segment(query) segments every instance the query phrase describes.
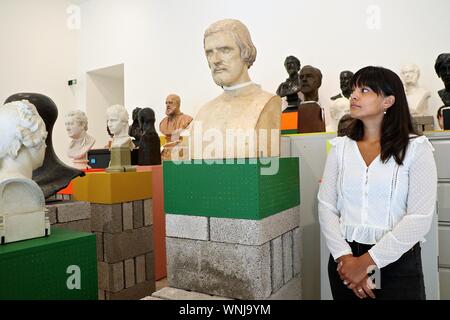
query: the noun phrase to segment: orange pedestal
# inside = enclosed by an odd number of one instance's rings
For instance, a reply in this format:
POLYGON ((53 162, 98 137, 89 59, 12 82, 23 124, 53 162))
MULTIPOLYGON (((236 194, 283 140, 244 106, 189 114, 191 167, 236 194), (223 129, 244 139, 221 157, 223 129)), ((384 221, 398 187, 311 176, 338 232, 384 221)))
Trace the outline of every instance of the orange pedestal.
POLYGON ((166 237, 165 226, 164 201, 163 170, 161 164, 156 166, 137 166, 136 168, 137 172, 148 171, 152 171, 153 210, 153 226, 155 269, 155 280, 159 280, 167 277, 166 258, 165 235, 166 237))
POLYGON ((298 126, 298 112, 285 112, 287 113, 282 113, 281 118, 281 130, 297 130, 298 126))
MULTIPOLYGON (((71 181, 68 186, 64 189, 63 189, 56 193, 58 194, 63 195, 72 195, 73 193, 73 182, 71 181)), ((102 172, 106 170, 104 169, 83 169, 85 170, 81 170, 86 173, 91 172, 102 172)))

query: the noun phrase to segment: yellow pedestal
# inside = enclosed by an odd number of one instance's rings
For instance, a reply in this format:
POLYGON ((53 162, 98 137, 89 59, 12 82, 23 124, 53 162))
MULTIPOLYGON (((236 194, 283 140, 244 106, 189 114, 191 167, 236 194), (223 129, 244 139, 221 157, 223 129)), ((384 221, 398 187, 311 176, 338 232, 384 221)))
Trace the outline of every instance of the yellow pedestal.
POLYGON ((147 199, 152 198, 152 172, 123 172, 117 173, 97 172, 87 173, 85 177, 80 177, 73 180, 73 196, 75 200, 103 204, 113 204, 147 199))

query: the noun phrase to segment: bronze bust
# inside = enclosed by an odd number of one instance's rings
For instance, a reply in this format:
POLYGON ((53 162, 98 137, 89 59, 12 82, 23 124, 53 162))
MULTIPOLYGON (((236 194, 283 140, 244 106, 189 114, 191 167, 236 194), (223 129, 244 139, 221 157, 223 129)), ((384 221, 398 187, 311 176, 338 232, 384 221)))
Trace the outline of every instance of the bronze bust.
POLYGON ((285 97, 288 104, 288 109, 293 108, 295 112, 300 102, 301 102, 298 93, 300 89, 299 71, 301 66, 300 60, 294 56, 288 56, 285 60, 284 65, 289 76, 286 81, 280 84, 276 92, 277 95, 281 97, 285 97))
POLYGON ((441 53, 437 58, 435 64, 435 71, 439 78, 443 81, 445 88, 437 92, 446 106, 450 106, 450 53, 441 53))

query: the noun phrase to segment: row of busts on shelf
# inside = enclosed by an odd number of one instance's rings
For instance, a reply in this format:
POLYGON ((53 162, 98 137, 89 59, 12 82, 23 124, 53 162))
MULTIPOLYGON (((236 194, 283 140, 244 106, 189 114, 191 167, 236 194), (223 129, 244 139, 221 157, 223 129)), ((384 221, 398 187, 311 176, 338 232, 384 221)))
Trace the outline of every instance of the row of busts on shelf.
MULTIPOLYGON (((161 159, 170 161, 173 149, 183 140, 181 135, 182 131, 190 124, 193 118, 180 112, 181 100, 179 96, 172 94, 166 98, 166 117, 160 122, 160 131, 165 136, 166 142, 161 149, 160 138, 155 128, 155 112, 150 108, 135 108, 132 113, 132 125, 129 127, 129 114, 125 107, 121 105, 114 105, 108 108, 106 112, 107 120, 107 129, 111 139, 107 147, 113 151, 120 148, 132 150, 138 148, 138 165, 156 165, 161 164, 161 159)), ((75 110, 68 113, 65 117, 65 124, 67 133, 71 140, 67 153, 68 157, 72 159, 74 167, 82 170, 89 168, 87 155, 88 151, 92 149, 96 140, 87 133, 88 127, 88 119, 85 113, 79 110, 75 110)), ((177 152, 183 153, 182 149, 177 152)))
MULTIPOLYGON (((318 91, 322 83, 322 75, 319 69, 313 67, 308 65, 301 68, 300 60, 294 56, 288 56, 285 60, 284 65, 289 76, 285 82, 281 83, 276 92, 280 97, 284 98, 284 112, 297 111, 298 107, 310 103, 311 101, 316 102, 319 108, 318 97, 318 91)), ((419 86, 420 70, 416 64, 409 63, 402 66, 400 74, 402 80, 404 84, 410 110, 412 116, 417 117, 430 116, 428 101, 431 95, 430 91, 419 86)), ((341 92, 335 96, 331 97, 332 102, 329 107, 330 116, 334 124, 326 127, 330 131, 336 131, 338 128, 338 124, 341 119, 345 122, 349 120, 350 104, 349 100, 351 93, 350 82, 354 72, 346 70, 340 73, 340 84, 341 92)), ((450 106, 450 53, 443 53, 438 56, 435 63, 435 70, 437 75, 443 82, 446 87, 438 92, 445 106, 450 106)), ((441 107, 438 112, 437 116, 441 129, 443 129, 441 107)), ((323 115, 321 119, 316 119, 316 121, 324 121, 323 115)))

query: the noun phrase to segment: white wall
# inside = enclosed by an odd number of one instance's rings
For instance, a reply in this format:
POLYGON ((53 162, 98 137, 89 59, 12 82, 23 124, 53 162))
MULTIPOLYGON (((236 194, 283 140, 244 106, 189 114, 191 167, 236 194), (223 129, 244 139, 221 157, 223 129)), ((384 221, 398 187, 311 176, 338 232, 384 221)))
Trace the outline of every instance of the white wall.
POLYGON ((61 160, 70 163, 65 153, 69 139, 64 130, 63 115, 70 109, 74 109, 76 101, 74 93, 67 85, 67 81, 76 76, 77 46, 77 31, 70 30, 67 25, 68 15, 66 11, 72 1, 58 0, 0 0, 0 7, 0 103, 2 104, 10 95, 21 92, 34 92, 46 95, 53 99, 59 109, 59 116, 55 126, 53 137, 55 150, 61 160))
MULTIPOLYGON (((450 21, 447 16, 450 11, 450 1, 396 0, 319 0, 315 1, 299 0, 185 0, 88 0, 81 4, 82 19, 79 78, 83 80, 85 71, 121 63, 125 63, 125 104, 130 111, 137 106, 149 106, 156 110, 157 119, 163 118, 165 97, 173 91, 182 97, 182 110, 193 116, 204 103, 218 94, 220 90, 212 81, 203 52, 203 32, 213 22, 222 18, 236 18, 242 20, 249 28, 258 51, 257 61, 250 71, 252 79, 268 91, 275 92, 276 88, 287 76, 283 63, 286 56, 291 54, 300 58, 302 65, 311 64, 321 69, 324 76, 320 97, 323 106, 329 104, 329 98, 339 92, 339 72, 345 69, 356 70, 367 65, 382 65, 398 72, 402 64, 412 61, 418 64, 422 70, 421 85, 431 90, 433 94, 430 104, 435 109, 442 104, 435 91, 444 86, 434 73, 433 65, 438 53, 450 51, 450 21), (380 10, 380 30, 369 29, 367 24, 371 17, 367 12, 369 5, 377 5, 380 10)), ((80 105, 85 102, 80 85, 80 105)))

